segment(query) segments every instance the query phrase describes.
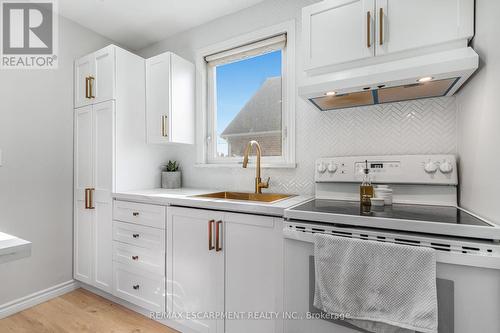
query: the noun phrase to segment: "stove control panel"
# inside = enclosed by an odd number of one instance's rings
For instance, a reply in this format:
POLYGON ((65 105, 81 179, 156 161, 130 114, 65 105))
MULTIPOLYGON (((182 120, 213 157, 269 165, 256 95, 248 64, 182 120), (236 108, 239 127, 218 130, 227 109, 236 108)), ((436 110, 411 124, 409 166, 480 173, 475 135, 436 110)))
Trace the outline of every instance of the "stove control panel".
POLYGON ((341 157, 321 158, 316 161, 315 178, 315 182, 361 182, 365 167, 369 169, 370 178, 373 183, 414 184, 457 185, 458 183, 456 157, 453 155, 389 155, 385 156, 359 156, 341 157))

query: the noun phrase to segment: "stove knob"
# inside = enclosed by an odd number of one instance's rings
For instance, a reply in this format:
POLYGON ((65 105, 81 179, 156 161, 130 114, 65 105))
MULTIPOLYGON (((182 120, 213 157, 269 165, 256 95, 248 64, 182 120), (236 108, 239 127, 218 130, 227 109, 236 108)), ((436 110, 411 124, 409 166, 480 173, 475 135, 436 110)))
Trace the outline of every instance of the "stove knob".
POLYGON ((445 174, 451 173, 453 170, 453 165, 452 163, 448 161, 445 161, 441 163, 439 167, 440 171, 445 174))
POLYGON ((431 161, 429 161, 424 165, 424 169, 426 173, 435 173, 437 171, 438 167, 438 166, 435 162, 431 161))
POLYGON ((326 165, 324 164, 326 163, 320 162, 317 167, 317 171, 320 173, 324 173, 327 169, 326 165))
POLYGON ((337 164, 336 164, 332 162, 331 161, 328 165, 327 169, 329 173, 334 173, 336 172, 338 167, 337 164))

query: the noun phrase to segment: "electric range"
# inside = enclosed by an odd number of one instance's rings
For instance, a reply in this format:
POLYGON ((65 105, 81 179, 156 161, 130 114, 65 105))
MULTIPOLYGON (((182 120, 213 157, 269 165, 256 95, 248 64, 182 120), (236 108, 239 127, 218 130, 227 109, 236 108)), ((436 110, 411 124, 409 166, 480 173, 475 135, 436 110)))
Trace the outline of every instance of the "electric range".
POLYGON ((316 198, 291 208, 285 211, 285 219, 354 226, 433 234, 448 236, 495 240, 500 240, 500 227, 468 211, 457 206, 457 191, 458 183, 456 161, 454 155, 412 155, 408 156, 369 156, 322 158, 317 161, 315 174, 316 188, 316 198), (371 179, 374 184, 388 184, 393 190, 393 204, 380 207, 374 206, 362 206, 359 201, 359 188, 365 163, 367 160, 371 179))
POLYGON ((500 227, 457 206, 458 177, 455 157, 451 155, 412 155, 408 156, 370 156, 322 158, 315 162, 315 198, 285 210, 284 232, 284 260, 285 312, 300 314, 297 319, 284 321, 285 332, 352 333, 361 331, 341 321, 321 317, 322 312, 313 306, 315 283, 314 252, 314 234, 321 233, 335 236, 431 248, 436 251, 436 277, 438 304, 438 333, 467 333, 475 331, 498 332, 500 327, 500 298, 497 292, 500 280, 500 227), (381 207, 362 207, 359 201, 359 187, 365 162, 367 160, 373 184, 388 184, 393 190, 393 205, 381 207))

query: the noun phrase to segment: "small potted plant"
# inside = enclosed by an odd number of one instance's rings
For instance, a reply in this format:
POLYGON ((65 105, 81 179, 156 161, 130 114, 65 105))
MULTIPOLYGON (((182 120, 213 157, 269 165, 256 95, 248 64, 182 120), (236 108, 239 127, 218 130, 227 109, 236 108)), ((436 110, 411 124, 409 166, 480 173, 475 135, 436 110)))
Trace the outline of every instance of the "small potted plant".
POLYGON ((165 171, 162 172, 162 188, 171 189, 180 188, 181 186, 181 171, 179 171, 179 164, 175 161, 171 161, 169 160, 168 164, 164 166, 165 170, 165 171))

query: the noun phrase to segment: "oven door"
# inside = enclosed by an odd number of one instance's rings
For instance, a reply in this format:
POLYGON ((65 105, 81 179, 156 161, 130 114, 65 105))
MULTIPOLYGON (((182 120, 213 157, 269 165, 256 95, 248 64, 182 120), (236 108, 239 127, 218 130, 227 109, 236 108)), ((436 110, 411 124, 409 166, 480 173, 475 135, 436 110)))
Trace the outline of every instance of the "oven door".
MULTIPOLYGON (((439 333, 500 332, 500 269, 474 267, 469 265, 461 265, 438 262, 437 267, 437 278, 439 333)), ((285 313, 288 317, 285 321, 285 333, 357 333, 366 331, 355 327, 344 321, 324 317, 319 309, 313 307, 314 289, 314 273, 313 242, 310 234, 295 231, 292 237, 289 232, 284 232, 285 238, 285 313)))

